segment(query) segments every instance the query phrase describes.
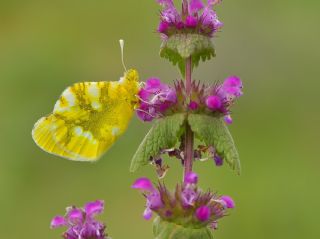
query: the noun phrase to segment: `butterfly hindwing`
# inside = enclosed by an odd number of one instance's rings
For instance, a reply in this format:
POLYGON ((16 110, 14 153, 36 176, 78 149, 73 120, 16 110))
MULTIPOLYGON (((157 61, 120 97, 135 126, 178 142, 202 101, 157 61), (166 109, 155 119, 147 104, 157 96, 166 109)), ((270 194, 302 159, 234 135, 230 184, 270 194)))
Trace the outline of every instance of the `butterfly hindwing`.
POLYGON ((131 90, 125 82, 125 80, 114 82, 88 82, 78 83, 66 89, 56 103, 52 114, 39 120, 36 124, 33 131, 33 137, 36 143, 44 150, 50 153, 73 160, 92 161, 98 159, 104 152, 108 150, 118 137, 124 133, 133 114, 134 109, 137 86, 135 81, 136 89, 131 90))

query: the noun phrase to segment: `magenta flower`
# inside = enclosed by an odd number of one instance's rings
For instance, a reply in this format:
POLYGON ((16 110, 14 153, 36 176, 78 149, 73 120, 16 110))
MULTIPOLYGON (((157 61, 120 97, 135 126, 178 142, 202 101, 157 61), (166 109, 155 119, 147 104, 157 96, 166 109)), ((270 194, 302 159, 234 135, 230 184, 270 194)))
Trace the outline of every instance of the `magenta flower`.
POLYGON ((155 118, 162 117, 167 110, 177 102, 176 90, 167 85, 163 83, 157 78, 150 78, 146 83, 144 87, 140 90, 138 95, 140 99, 140 106, 136 110, 139 118, 144 121, 151 121, 155 118))
POLYGON ((214 159, 216 166, 222 166, 223 164, 223 159, 217 154, 215 154, 214 157, 214 159))
POLYGON ((233 200, 230 196, 221 196, 220 199, 221 200, 225 203, 227 208, 234 208, 235 206, 235 204, 233 200))
POLYGON ((94 217, 97 215, 102 213, 104 209, 104 201, 100 200, 95 201, 87 203, 84 208, 78 208, 73 206, 67 208, 66 216, 57 216, 52 219, 51 224, 51 228, 53 229, 61 227, 67 227, 67 231, 63 234, 63 238, 68 239, 107 239, 107 235, 105 232, 106 228, 104 224, 98 221, 94 217))
POLYGON ((147 178, 138 178, 134 183, 131 187, 131 188, 140 190, 141 191, 145 192, 145 196, 147 200, 146 204, 146 208, 143 214, 144 219, 149 221, 152 217, 152 210, 155 210, 162 207, 163 205, 161 198, 159 193, 152 184, 152 182, 147 178))
POLYGON ((211 212, 209 207, 205 206, 203 206, 199 207, 196 211, 196 216, 199 221, 203 222, 208 221, 211 215, 211 212))
POLYGON ((186 11, 183 16, 178 11, 174 5, 173 1, 169 0, 156 0, 163 8, 160 15, 161 22, 158 28, 158 32, 164 35, 164 40, 168 37, 177 33, 191 33, 187 30, 191 28, 195 30, 192 33, 207 35, 208 37, 212 37, 214 33, 218 31, 223 25, 218 19, 217 15, 212 8, 217 4, 221 2, 220 0, 209 0, 205 6, 202 0, 190 0, 187 7, 186 11))
POLYGON ((221 108, 222 104, 222 99, 218 96, 212 95, 214 96, 209 96, 206 100, 206 104, 209 109, 214 110, 212 111, 219 110, 221 108))
POLYGON ((198 182, 198 176, 197 174, 193 172, 190 172, 186 174, 184 180, 186 184, 197 184, 198 182))
POLYGON ((238 98, 243 95, 242 89, 243 87, 242 81, 238 77, 234 76, 227 78, 221 86, 218 91, 218 95, 225 100, 232 100, 236 98, 238 98))
POLYGON ((176 190, 171 192, 160 182, 157 187, 154 185, 152 190, 148 191, 151 188, 149 184, 150 180, 144 178, 136 180, 132 187, 141 190, 141 187, 135 185, 141 185, 141 182, 144 182, 143 191, 147 191, 144 195, 147 201, 145 210, 143 216, 146 220, 150 220, 152 218, 152 214, 155 213, 164 221, 184 223, 187 224, 181 226, 188 226, 192 225, 196 228, 203 226, 207 226, 213 229, 217 228, 217 220, 226 215, 228 208, 233 208, 234 204, 233 200, 229 197, 225 196, 221 197, 217 196, 217 194, 209 192, 204 192, 197 187, 198 175, 192 172, 185 176, 185 183, 176 186, 176 190))
POLYGON ((243 95, 243 90, 242 92, 243 86, 242 81, 237 76, 233 76, 228 78, 220 85, 216 85, 212 87, 207 89, 207 95, 205 99, 205 104, 208 109, 213 113, 217 113, 224 117, 225 124, 232 124, 233 121, 230 112, 231 107, 239 97, 243 95))
POLYGON ((151 192, 155 190, 151 181, 147 178, 141 178, 137 179, 131 187, 134 189, 139 189, 139 190, 151 192))
POLYGON ((225 120, 226 124, 232 124, 233 123, 233 119, 232 119, 231 115, 227 115, 224 117, 224 122, 225 120))
POLYGON ((201 0, 190 0, 188 8, 189 12, 189 14, 193 15, 194 14, 198 12, 204 8, 204 5, 201 0))
POLYGON ((192 110, 197 110, 199 106, 199 104, 197 102, 193 101, 192 100, 189 104, 189 109, 192 110))

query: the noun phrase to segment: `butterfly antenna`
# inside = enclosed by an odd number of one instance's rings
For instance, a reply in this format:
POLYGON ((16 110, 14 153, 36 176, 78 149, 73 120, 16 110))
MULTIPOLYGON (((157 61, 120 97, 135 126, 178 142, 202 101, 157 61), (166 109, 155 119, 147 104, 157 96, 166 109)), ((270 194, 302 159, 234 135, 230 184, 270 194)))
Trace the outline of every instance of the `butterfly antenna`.
POLYGON ((126 66, 124 62, 124 40, 122 39, 119 40, 121 51, 121 58, 122 64, 124 68, 125 72, 127 72, 127 70, 126 66))

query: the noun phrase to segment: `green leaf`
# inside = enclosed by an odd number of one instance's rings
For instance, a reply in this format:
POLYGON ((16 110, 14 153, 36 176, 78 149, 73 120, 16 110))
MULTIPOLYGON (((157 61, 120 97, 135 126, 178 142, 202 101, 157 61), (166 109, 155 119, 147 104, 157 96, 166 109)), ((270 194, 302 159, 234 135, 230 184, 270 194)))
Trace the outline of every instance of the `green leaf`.
POLYGON ((185 73, 185 61, 188 57, 192 56, 192 62, 193 68, 199 65, 200 60, 205 61, 210 59, 215 56, 215 50, 212 43, 211 39, 209 37, 199 34, 190 34, 184 33, 186 34, 176 34, 170 37, 162 43, 160 52, 160 56, 170 61, 174 65, 178 66, 183 77, 185 73))
POLYGON ((198 139, 202 141, 208 146, 214 146, 220 156, 222 156, 230 167, 235 170, 238 175, 241 171, 239 156, 232 137, 224 121, 220 118, 206 115, 194 114, 190 114, 188 117, 188 121, 193 131, 198 139))
POLYGON ((156 239, 213 239, 213 234, 211 230, 207 227, 197 228, 191 228, 176 224, 172 222, 168 222, 163 220, 162 221, 160 217, 158 217, 154 220, 153 227, 153 231, 155 238, 156 239))
POLYGON ((183 132, 182 126, 185 121, 185 114, 179 113, 181 114, 176 114, 157 120, 153 126, 147 134, 138 148, 131 162, 130 171, 133 172, 150 162, 150 158, 158 155, 162 149, 166 149, 174 147, 179 139, 183 132))

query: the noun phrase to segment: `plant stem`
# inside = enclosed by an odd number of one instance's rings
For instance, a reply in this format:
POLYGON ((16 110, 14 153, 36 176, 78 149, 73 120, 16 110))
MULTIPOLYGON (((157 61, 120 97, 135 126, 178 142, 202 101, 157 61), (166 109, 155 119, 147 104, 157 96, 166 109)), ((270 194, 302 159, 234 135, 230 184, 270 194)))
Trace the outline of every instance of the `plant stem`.
MULTIPOLYGON (((193 150, 194 139, 194 135, 187 121, 186 123, 186 129, 184 137, 184 175, 188 174, 186 173, 192 172, 193 160, 194 153, 193 150)), ((186 92, 187 104, 189 103, 191 94, 192 82, 192 60, 191 55, 190 57, 186 59, 186 63, 185 74, 186 77, 185 82, 186 92)))
POLYGON ((187 16, 188 14, 188 1, 186 0, 182 0, 182 18, 184 21, 187 16))

